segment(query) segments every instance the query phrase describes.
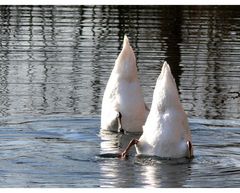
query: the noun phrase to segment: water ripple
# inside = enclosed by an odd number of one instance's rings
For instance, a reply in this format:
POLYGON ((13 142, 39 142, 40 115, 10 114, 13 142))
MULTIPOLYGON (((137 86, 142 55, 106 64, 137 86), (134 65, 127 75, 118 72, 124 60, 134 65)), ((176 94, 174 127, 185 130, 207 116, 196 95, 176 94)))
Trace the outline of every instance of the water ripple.
POLYGON ((240 43, 239 39, 240 19, 238 6, 0 6, 0 135, 0 187, 7 187, 239 187, 239 156, 240 114, 239 55, 240 43), (153 90, 164 59, 169 62, 179 90, 181 101, 189 117, 193 140, 195 158, 190 162, 137 157, 134 148, 130 151, 129 159, 125 160, 118 159, 116 155, 126 146, 130 139, 139 135, 121 135, 105 133, 99 133, 101 102, 104 90, 115 60, 121 49, 124 34, 128 35, 136 56, 139 77, 146 103, 151 106, 153 90))

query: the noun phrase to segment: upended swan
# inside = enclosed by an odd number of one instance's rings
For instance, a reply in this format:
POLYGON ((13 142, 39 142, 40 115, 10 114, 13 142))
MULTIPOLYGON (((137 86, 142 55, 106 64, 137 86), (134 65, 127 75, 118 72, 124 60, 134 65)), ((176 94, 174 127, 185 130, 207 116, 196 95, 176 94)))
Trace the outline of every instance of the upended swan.
POLYGON ((132 145, 135 145, 136 150, 137 154, 140 154, 154 156, 158 156, 164 158, 180 158, 184 157, 191 158, 193 155, 193 150, 192 146, 191 133, 188 124, 187 116, 182 107, 179 97, 175 81, 171 73, 169 66, 166 61, 163 65, 161 73, 158 78, 156 84, 153 96, 152 105, 148 116, 145 124, 143 127, 143 133, 139 139, 133 139, 125 150, 120 156, 123 158, 127 155, 128 151, 132 145))
POLYGON ((121 52, 116 60, 105 90, 102 102, 101 121, 101 130, 108 130, 117 132, 121 132, 125 131, 130 132, 142 132, 142 126, 145 122, 147 116, 149 112, 145 104, 140 85, 137 75, 137 71, 136 60, 133 50, 129 43, 127 36, 125 34, 124 39, 123 47, 121 52))

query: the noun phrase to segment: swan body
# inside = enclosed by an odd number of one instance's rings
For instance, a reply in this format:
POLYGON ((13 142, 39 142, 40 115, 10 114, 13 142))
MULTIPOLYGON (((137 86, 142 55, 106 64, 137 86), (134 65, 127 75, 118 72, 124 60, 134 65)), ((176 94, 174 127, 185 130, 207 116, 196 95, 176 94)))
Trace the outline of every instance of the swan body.
POLYGON ((182 105, 181 105, 176 84, 169 66, 166 61, 163 65, 161 73, 158 78, 156 84, 153 96, 153 99, 151 108, 145 124, 143 127, 143 133, 139 140, 135 142, 137 154, 151 155, 156 156, 168 158, 172 158, 191 157, 193 153, 191 142, 191 135, 190 130, 188 124, 187 116, 183 109, 182 105))
POLYGON ((104 94, 102 102, 101 121, 101 130, 108 130, 117 132, 120 128, 128 132, 142 132, 142 126, 144 125, 148 112, 146 107, 144 101, 139 81, 137 76, 137 72, 136 59, 132 48, 129 43, 127 36, 125 36, 122 50, 115 62, 115 64, 110 76, 104 94))

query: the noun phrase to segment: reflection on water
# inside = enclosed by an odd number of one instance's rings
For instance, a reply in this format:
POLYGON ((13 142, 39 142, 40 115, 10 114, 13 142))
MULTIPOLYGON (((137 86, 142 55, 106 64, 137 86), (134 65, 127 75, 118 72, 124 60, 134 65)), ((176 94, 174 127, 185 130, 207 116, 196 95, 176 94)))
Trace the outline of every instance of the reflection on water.
POLYGON ((139 156, 135 157, 136 153, 135 148, 130 149, 129 156, 127 160, 118 160, 117 156, 120 151, 124 149, 132 138, 139 138, 141 134, 128 134, 122 135, 110 133, 106 132, 107 133, 101 133, 100 155, 103 160, 100 166, 101 179, 100 180, 101 187, 133 187, 132 185, 134 184, 138 187, 184 187, 187 179, 191 173, 191 162, 185 159, 171 160, 162 160, 156 157, 151 157, 139 156))
POLYGON ((99 134, 100 117, 94 117, 59 115, 29 116, 14 116, 2 117, 0 120, 1 124, 0 129, 0 187, 80 187, 84 188, 89 187, 194 187, 239 187, 240 183, 239 172, 240 165, 239 154, 240 121, 223 121, 199 119, 190 119, 190 126, 192 130, 194 145, 195 158, 190 162, 185 159, 171 160, 164 160, 154 157, 135 156, 135 149, 132 147, 128 160, 119 160, 116 156, 126 145, 129 141, 129 139, 138 136, 131 134, 123 136, 107 133, 103 134, 99 134))
POLYGON ((116 138, 117 134, 101 135, 100 155, 101 155, 99 167, 101 176, 100 181, 100 186, 103 187, 239 187, 239 171, 240 166, 239 157, 239 145, 240 123, 239 121, 214 120, 196 119, 190 119, 190 126, 192 130, 192 134, 194 145, 194 152, 195 158, 191 161, 184 159, 163 160, 159 158, 153 157, 135 156, 136 152, 134 148, 131 149, 130 155, 127 160, 120 160, 116 158, 116 154, 125 147, 129 139, 137 137, 136 135, 130 134, 122 138, 116 138), (118 144, 124 144, 122 147, 118 144), (104 140, 108 140, 107 144, 104 140))
POLYGON ((101 100, 107 80, 113 67, 114 62, 121 48, 124 33, 128 34, 136 54, 139 72, 139 76, 147 103, 151 104, 153 89, 156 79, 159 74, 163 61, 167 60, 170 64, 180 92, 181 101, 190 116, 198 116, 204 118, 215 118, 222 119, 239 118, 239 92, 240 88, 239 81, 239 56, 240 42, 239 30, 240 24, 238 7, 224 6, 0 6, 0 35, 1 39, 0 54, 0 90, 1 94, 0 109, 1 115, 6 115, 23 113, 28 114, 72 113, 83 114, 100 114, 101 100))
POLYGON ((157 187, 155 188, 162 187, 172 187, 170 188, 178 187, 182 187, 186 184, 186 180, 190 177, 191 173, 191 164, 186 160, 182 163, 175 160, 164 160, 160 161, 154 160, 150 163, 146 162, 142 169, 141 173, 142 179, 140 180, 146 184, 142 187, 157 187))
POLYGON ((240 112, 240 86, 239 82, 240 58, 240 17, 239 6, 45 6, 0 6, 0 149, 0 187, 239 187, 240 164, 239 160, 240 112), (131 139, 140 135, 121 135, 109 133, 99 133, 101 101, 106 84, 116 58, 121 49, 124 33, 128 35, 136 55, 140 80, 147 105, 151 105, 154 86, 164 60, 169 62, 179 90, 181 101, 190 118, 195 158, 190 162, 179 160, 161 160, 150 157, 136 157, 135 148, 131 149, 128 160, 121 160, 116 157, 131 139))

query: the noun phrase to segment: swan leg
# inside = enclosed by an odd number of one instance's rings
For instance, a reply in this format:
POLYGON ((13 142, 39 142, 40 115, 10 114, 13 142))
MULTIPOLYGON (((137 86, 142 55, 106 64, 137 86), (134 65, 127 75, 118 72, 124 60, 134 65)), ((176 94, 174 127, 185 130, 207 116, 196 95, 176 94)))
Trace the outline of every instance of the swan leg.
POLYGON ((121 158, 126 158, 128 154, 128 152, 132 146, 138 143, 139 141, 136 139, 132 139, 125 150, 118 156, 121 158))
POLYGON ((192 157, 193 159, 193 156, 192 143, 189 141, 187 141, 188 153, 187 158, 191 159, 192 157))
POLYGON ((123 130, 121 121, 122 115, 119 111, 117 116, 118 126, 118 132, 120 133, 124 133, 124 130, 123 130))

